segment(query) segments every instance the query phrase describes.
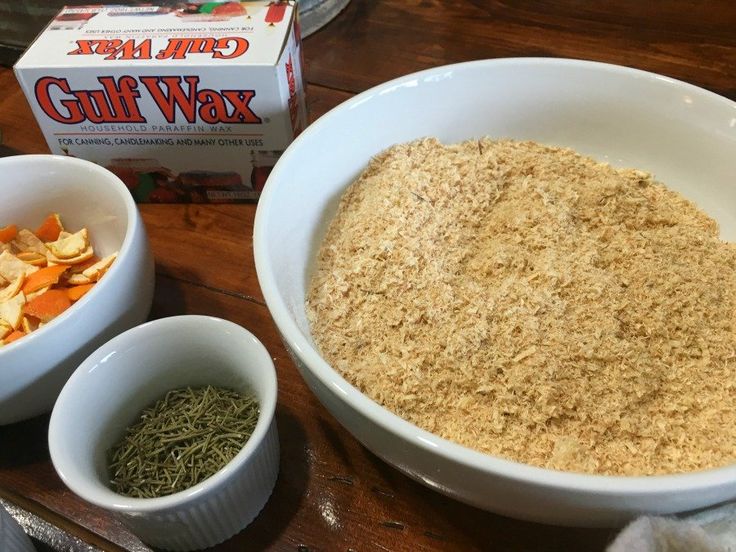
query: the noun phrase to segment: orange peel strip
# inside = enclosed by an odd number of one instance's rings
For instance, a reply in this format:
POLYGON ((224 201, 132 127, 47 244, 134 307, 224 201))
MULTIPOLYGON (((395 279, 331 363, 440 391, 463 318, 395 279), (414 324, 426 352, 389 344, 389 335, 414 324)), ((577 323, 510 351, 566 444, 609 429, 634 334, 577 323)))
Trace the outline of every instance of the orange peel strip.
MULTIPOLYGON (((5 320, 0 319, 0 340, 2 340, 8 335, 14 331, 12 327, 4 321, 5 320)), ((4 341, 0 341, 0 343, 4 343, 4 341)))
POLYGON ((11 244, 15 247, 17 251, 24 252, 35 252, 45 256, 47 251, 47 247, 37 236, 27 229, 20 229, 11 244))
POLYGON ((50 250, 47 254, 47 259, 50 264, 64 264, 71 265, 80 263, 86 261, 90 259, 94 256, 94 252, 93 248, 90 244, 84 251, 75 257, 65 258, 57 258, 50 250))
POLYGON ((26 333, 20 330, 15 330, 2 340, 5 345, 9 344, 26 335, 26 333))
POLYGON ((35 297, 26 304, 24 311, 25 314, 38 318, 42 322, 48 322, 62 313, 71 306, 71 302, 67 294, 64 290, 56 289, 50 289, 44 293, 35 297))
POLYGON ((93 254, 90 258, 86 260, 76 264, 70 266, 68 274, 74 274, 81 273, 92 266, 96 263, 100 261, 100 260, 97 256, 93 254))
POLYGON ((33 317, 26 316, 24 315, 21 326, 22 326, 23 330, 26 334, 30 333, 36 330, 39 326, 39 321, 33 317))
POLYGON ((90 283, 88 284, 78 285, 73 287, 65 288, 67 295, 72 302, 77 301, 94 287, 95 283, 90 283))
POLYGON ((55 242, 59 237, 59 235, 64 229, 59 216, 57 213, 50 213, 35 232, 35 235, 41 240, 45 242, 55 242))
POLYGON ((0 229, 0 242, 6 243, 9 242, 15 238, 17 234, 17 227, 15 224, 11 224, 0 229))
POLYGON ((0 290, 0 302, 8 300, 15 296, 22 288, 24 281, 24 275, 20 275, 12 281, 4 289, 0 290))
POLYGON ((16 255, 18 259, 19 259, 26 263, 30 264, 34 266, 45 266, 47 263, 47 259, 45 255, 32 251, 24 251, 16 255))
POLYGON ((40 295, 41 295, 50 289, 51 289, 51 286, 45 286, 35 291, 30 293, 26 296, 26 300, 29 301, 34 298, 40 295))
POLYGON ((28 294, 48 286, 58 283, 60 277, 67 269, 67 265, 53 265, 40 269, 27 277, 22 289, 24 293, 28 294))
POLYGON ((84 270, 82 274, 91 280, 95 281, 99 280, 102 276, 113 263, 117 257, 117 252, 116 252, 102 259, 90 267, 84 270))
POLYGON ((70 259, 78 257, 89 248, 88 232, 86 228, 82 228, 81 230, 73 234, 61 232, 58 239, 52 242, 46 244, 52 255, 62 261, 66 259, 70 259))
POLYGON ((0 318, 6 323, 11 326, 14 331, 16 329, 21 325, 23 317, 23 307, 26 303, 26 296, 21 292, 11 298, 0 303, 0 318))
POLYGON ((20 275, 27 276, 38 270, 38 268, 22 261, 8 251, 3 251, 0 255, 0 276, 3 276, 5 280, 11 281, 20 275))
POLYGON ((79 273, 77 274, 73 274, 67 278, 66 283, 69 285, 76 286, 89 284, 95 282, 83 274, 79 273))

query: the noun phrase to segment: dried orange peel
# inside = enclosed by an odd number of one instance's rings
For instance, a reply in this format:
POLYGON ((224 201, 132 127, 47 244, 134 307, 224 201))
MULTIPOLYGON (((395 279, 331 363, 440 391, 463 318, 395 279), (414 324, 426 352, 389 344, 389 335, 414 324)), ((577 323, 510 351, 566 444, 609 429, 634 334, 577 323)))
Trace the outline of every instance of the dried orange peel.
POLYGON ((0 242, 7 243, 14 239, 17 234, 17 226, 13 224, 0 228, 0 242))
POLYGON ((56 241, 47 244, 48 250, 46 254, 48 262, 56 264, 76 264, 88 260, 94 255, 94 251, 89 242, 87 229, 84 228, 78 232, 73 234, 62 231, 56 241))
POLYGON ((46 255, 31 251, 26 251, 16 254, 17 258, 25 262, 34 266, 45 266, 47 263, 47 259, 46 255))
POLYGON ((0 340, 3 340, 3 344, 5 342, 4 339, 9 335, 13 333, 13 328, 3 320, 1 318, 0 321, 0 340))
POLYGON ((9 300, 13 297, 22 289, 24 281, 24 277, 20 275, 11 282, 6 285, 0 292, 0 302, 3 302, 9 300))
POLYGON ((0 228, 0 347, 22 338, 60 315, 91 290, 104 275, 117 258, 117 252, 100 259, 96 255, 87 229, 83 228, 76 232, 67 232, 58 213, 51 213, 41 223, 35 232, 12 224, 0 228))
POLYGON ((64 229, 59 216, 57 213, 50 213, 35 232, 37 237, 45 242, 52 242, 57 240, 60 234, 64 229))
POLYGON ((3 343, 8 344, 26 335, 27 334, 23 331, 19 330, 14 330, 14 331, 4 338, 3 343))
POLYGON ((26 304, 26 298, 23 292, 21 291, 10 299, 0 303, 0 319, 1 319, 14 330, 20 326, 22 322, 24 311, 24 307, 26 304))
POLYGON ((61 276, 68 268, 66 265, 51 265, 40 269, 26 278, 22 288, 22 291, 27 294, 37 291, 42 288, 56 284, 59 280, 61 276))
POLYGON ((34 298, 25 305, 24 313, 37 319, 42 322, 47 323, 62 313, 71 306, 71 302, 65 290, 57 289, 50 289, 34 298))
POLYGON ((69 299, 73 302, 77 301, 94 287, 94 282, 89 284, 77 285, 72 287, 66 288, 66 292, 69 299))

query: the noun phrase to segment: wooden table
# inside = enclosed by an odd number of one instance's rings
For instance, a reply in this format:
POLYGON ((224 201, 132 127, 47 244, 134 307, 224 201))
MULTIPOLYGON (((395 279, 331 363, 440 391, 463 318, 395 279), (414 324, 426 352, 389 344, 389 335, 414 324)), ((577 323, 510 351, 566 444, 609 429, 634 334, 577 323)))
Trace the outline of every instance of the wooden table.
MULTIPOLYGON (((308 390, 282 346, 259 289, 252 254, 252 235, 255 205, 141 205, 156 260, 157 283, 152 318, 195 312, 231 319, 256 333, 274 356, 279 379, 278 423, 282 445, 281 472, 272 498, 255 522, 216 550, 290 550, 294 551, 433 550, 602 550, 616 531, 557 528, 507 519, 460 504, 411 481, 367 451, 333 419, 308 390)), ((391 78, 428 67, 467 60, 513 56, 557 56, 598 60, 654 71, 699 85, 736 100, 736 5, 729 0, 588 2, 583 0, 542 0, 506 3, 477 0, 354 0, 334 22, 305 41, 309 109, 312 120, 352 95, 391 78)), ((50 464, 46 442, 47 416, 0 428, 0 495, 47 519, 102 549, 134 551, 147 549, 111 516, 75 497, 59 480, 50 464)), ((47 152, 47 147, 11 71, 0 67, 0 123, 5 147, 21 153, 47 152)))

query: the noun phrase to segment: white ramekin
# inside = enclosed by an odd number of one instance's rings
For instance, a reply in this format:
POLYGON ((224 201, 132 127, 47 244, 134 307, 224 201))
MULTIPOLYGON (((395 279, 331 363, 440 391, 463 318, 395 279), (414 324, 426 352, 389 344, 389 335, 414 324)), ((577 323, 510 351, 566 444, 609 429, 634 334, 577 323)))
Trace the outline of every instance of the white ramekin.
POLYGON ((103 345, 81 364, 64 387, 53 410, 49 427, 49 448, 53 464, 65 484, 83 499, 117 513, 124 523, 148 545, 171 550, 192 550, 212 546, 227 539, 247 526, 260 512, 273 490, 279 467, 279 444, 274 416, 277 394, 276 374, 269 352, 252 334, 234 323, 211 317, 191 315, 160 319, 131 329, 103 345), (253 434, 239 454, 215 475, 185 491, 154 499, 129 498, 116 493, 108 486, 107 453, 144 408, 174 388, 209 385, 252 391, 260 403, 260 416, 253 434))

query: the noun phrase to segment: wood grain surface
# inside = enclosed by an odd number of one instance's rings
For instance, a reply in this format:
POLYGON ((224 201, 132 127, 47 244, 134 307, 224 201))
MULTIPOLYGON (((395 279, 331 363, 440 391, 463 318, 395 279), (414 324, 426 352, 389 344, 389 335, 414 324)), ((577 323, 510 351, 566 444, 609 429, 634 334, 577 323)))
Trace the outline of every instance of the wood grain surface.
MULTIPOLYGON (((230 319, 251 330, 263 341, 275 360, 279 381, 278 423, 282 449, 280 475, 272 498, 252 525, 216 549, 221 551, 266 550, 305 552, 326 551, 380 551, 491 550, 550 551, 603 550, 616 530, 587 530, 551 527, 517 521, 477 510, 442 496, 408 479, 366 450, 334 420, 307 389, 281 343, 258 286, 251 249, 255 205, 141 205, 156 260, 157 283, 152 318, 188 313, 208 314, 230 319)), ((696 84, 736 100, 736 5, 729 1, 590 2, 582 1, 486 2, 479 0, 353 0, 347 9, 323 30, 304 41, 311 121, 352 95, 396 76, 441 64, 491 57, 524 56, 574 57, 623 64, 660 73, 696 84)), ((46 439, 48 415, 0 429, 0 496, 14 502, 105 550, 142 551, 147 548, 109 514, 76 498, 59 480, 49 460, 46 439)), ((49 151, 10 69, 0 68, 0 123, 4 153, 33 153, 49 151)))
POLYGON ((521 56, 566 57, 620 64, 656 72, 693 83, 733 99, 736 95, 736 50, 735 46, 736 10, 730 0, 685 1, 681 0, 646 2, 631 0, 589 2, 585 0, 545 0, 510 2, 479 0, 383 0, 379 1, 353 1, 333 26, 310 37, 307 45, 309 80, 336 89, 356 92, 404 74, 438 65, 478 59, 521 56))

